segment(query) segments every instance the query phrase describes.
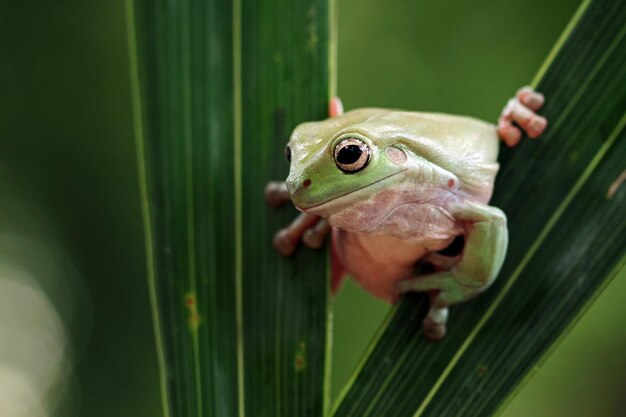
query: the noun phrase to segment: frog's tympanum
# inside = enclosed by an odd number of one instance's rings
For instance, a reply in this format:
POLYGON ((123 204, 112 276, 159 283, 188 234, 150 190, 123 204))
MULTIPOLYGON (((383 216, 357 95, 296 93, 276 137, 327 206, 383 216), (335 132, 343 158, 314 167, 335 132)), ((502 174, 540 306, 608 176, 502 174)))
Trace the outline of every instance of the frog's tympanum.
POLYGON ((320 247, 326 234, 332 233, 333 291, 336 291, 343 276, 350 275, 370 294, 392 303, 400 294, 409 291, 429 292, 430 308, 423 322, 424 333, 429 339, 438 340, 445 336, 449 306, 480 294, 494 281, 504 261, 508 239, 506 216, 500 209, 488 205, 498 167, 497 156, 500 138, 512 147, 520 140, 522 128, 531 137, 538 137, 546 126, 546 119, 533 113, 544 103, 541 95, 526 86, 505 107, 497 126, 468 117, 370 108, 350 111, 343 114, 338 99, 331 100, 329 120, 300 124, 293 133, 284 152, 291 165, 286 183, 269 183, 266 195, 269 203, 276 206, 290 199, 302 213, 290 226, 276 233, 274 244, 283 255, 291 255, 301 238, 308 247, 320 247), (461 253, 451 256, 439 253, 461 235, 464 242, 461 253), (416 274, 417 264, 429 264, 434 272, 416 274))

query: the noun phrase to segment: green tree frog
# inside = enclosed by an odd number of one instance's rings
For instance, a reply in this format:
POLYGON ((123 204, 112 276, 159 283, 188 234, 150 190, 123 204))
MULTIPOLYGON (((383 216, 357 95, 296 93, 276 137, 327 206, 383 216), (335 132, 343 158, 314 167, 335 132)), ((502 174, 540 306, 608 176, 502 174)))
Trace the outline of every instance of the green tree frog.
POLYGON ((302 123, 294 131, 284 152, 291 165, 286 183, 270 183, 265 191, 269 205, 278 206, 290 200, 302 213, 292 224, 275 235, 274 246, 285 256, 292 254, 301 238, 308 247, 319 248, 327 234, 332 234, 332 291, 337 290, 344 276, 349 275, 374 296, 392 303, 403 293, 410 291, 429 292, 430 298, 429 311, 423 321, 423 332, 431 341, 445 337, 449 306, 469 299, 483 292, 494 281, 504 261, 508 239, 506 216, 500 209, 488 205, 499 166, 497 160, 499 139, 512 147, 520 141, 522 128, 530 138, 539 136, 546 127, 546 119, 534 113, 543 105, 543 96, 527 87, 520 89, 504 109, 497 126, 470 117, 369 108, 343 112, 341 102, 336 98, 331 99, 329 120, 302 123), (465 238, 461 254, 450 256, 439 253, 460 236, 465 238), (433 273, 416 274, 416 266, 419 262, 431 264, 433 273))

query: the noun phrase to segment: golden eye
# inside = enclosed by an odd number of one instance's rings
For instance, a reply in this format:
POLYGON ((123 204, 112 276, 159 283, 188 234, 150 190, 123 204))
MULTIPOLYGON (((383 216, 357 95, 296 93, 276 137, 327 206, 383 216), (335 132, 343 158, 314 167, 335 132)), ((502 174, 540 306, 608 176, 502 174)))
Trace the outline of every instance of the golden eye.
POLYGON ((336 145, 334 153, 334 160, 339 169, 346 173, 354 173, 359 171, 367 165, 369 161, 371 152, 369 146, 359 139, 355 138, 347 138, 336 145))

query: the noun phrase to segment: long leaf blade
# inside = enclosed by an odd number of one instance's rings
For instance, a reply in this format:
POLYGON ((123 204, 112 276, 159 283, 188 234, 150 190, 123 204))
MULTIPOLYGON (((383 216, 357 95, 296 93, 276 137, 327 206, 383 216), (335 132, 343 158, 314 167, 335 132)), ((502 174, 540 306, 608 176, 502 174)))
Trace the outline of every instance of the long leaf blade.
POLYGON ((302 252, 294 259, 280 259, 271 245, 272 234, 290 220, 296 210, 271 211, 264 206, 263 189, 267 180, 285 178, 288 164, 271 162, 279 156, 291 130, 298 122, 325 117, 329 88, 329 1, 317 0, 293 3, 285 1, 167 1, 127 0, 137 143, 152 298, 166 416, 250 416, 279 415, 320 416, 324 413, 326 389, 328 293, 324 252, 302 252))
POLYGON ((198 416, 214 414, 238 415, 238 393, 236 345, 235 279, 218 279, 234 275, 235 264, 232 260, 235 244, 232 227, 234 223, 232 190, 234 186, 232 163, 233 141, 220 141, 220 137, 232 138, 232 106, 222 104, 232 102, 232 61, 223 60, 224 71, 206 71, 206 65, 220 60, 219 55, 229 51, 232 42, 227 1, 207 8, 198 3, 136 1, 127 3, 130 24, 129 35, 138 37, 131 58, 136 54, 135 102, 142 107, 135 112, 136 124, 142 131, 137 134, 140 171, 153 311, 160 355, 165 416, 198 416), (221 47, 204 49, 203 39, 221 39, 221 47), (197 19, 209 23, 202 29, 197 19), (215 261, 205 262, 207 253, 215 261), (227 20, 219 19, 225 9, 227 20), (209 164, 215 160, 222 160, 222 164, 209 164), (222 218, 221 224, 210 219, 222 218), (192 78, 195 89, 192 97, 192 78))
POLYGON ((471 302, 455 307, 451 315, 449 336, 440 344, 427 343, 417 331, 425 309, 425 300, 417 295, 408 297, 395 307, 381 329, 378 338, 335 407, 334 416, 414 416, 491 415, 515 386, 574 319, 577 313, 622 266, 625 253, 623 205, 624 191, 618 189, 609 200, 605 198, 609 184, 623 172, 623 121, 626 83, 624 29, 626 9, 625 4, 598 0, 583 5, 557 54, 550 61, 538 86, 548 99, 544 113, 551 122, 550 129, 541 140, 504 153, 493 204, 504 209, 509 218, 510 248, 506 263, 494 288, 471 302), (604 250, 600 256, 593 245, 600 244, 604 250), (564 266, 574 255, 578 261, 564 266), (593 275, 586 261, 593 264, 593 275), (543 321, 531 320, 542 315, 543 321), (577 276, 573 284, 570 275, 577 276))
POLYGON ((293 128, 303 121, 326 118, 329 87, 329 2, 325 0, 298 2, 276 0, 272 2, 242 1, 241 86, 241 168, 244 193, 242 197, 243 215, 241 224, 243 236, 243 315, 246 415, 263 416, 323 416, 326 401, 325 376, 327 365, 328 306, 325 252, 298 251, 294 259, 281 259, 270 245, 273 233, 293 220, 297 212, 292 209, 279 212, 263 205, 263 191, 268 180, 286 179, 288 164, 283 158, 285 145, 293 128))

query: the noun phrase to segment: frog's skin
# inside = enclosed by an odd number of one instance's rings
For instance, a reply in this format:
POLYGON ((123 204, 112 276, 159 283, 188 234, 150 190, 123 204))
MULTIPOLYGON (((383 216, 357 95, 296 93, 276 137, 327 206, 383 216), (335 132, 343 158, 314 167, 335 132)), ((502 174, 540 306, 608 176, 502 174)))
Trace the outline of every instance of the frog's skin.
POLYGON ((301 237, 308 246, 319 247, 325 235, 332 230, 333 270, 333 291, 337 288, 342 276, 351 275, 368 293, 393 303, 400 293, 411 291, 429 291, 431 300, 429 311, 422 326, 427 337, 435 341, 445 336, 448 307, 483 292, 495 279, 504 260, 508 239, 505 214, 497 208, 488 205, 498 167, 497 156, 500 137, 509 145, 516 145, 522 134, 510 121, 514 121, 534 138, 546 127, 546 120, 534 113, 543 103, 542 96, 525 87, 505 108, 498 127, 469 117, 379 109, 359 109, 342 114, 339 100, 331 100, 331 119, 301 124, 292 134, 286 151, 292 165, 285 185, 272 183, 268 186, 268 200, 275 205, 289 197, 303 214, 293 224, 276 235, 274 244, 281 253, 290 255, 301 237), (457 236, 464 236, 464 248, 459 256, 445 256, 436 252, 447 248, 457 236), (432 264, 435 273, 415 275, 416 264, 421 261, 432 264))

